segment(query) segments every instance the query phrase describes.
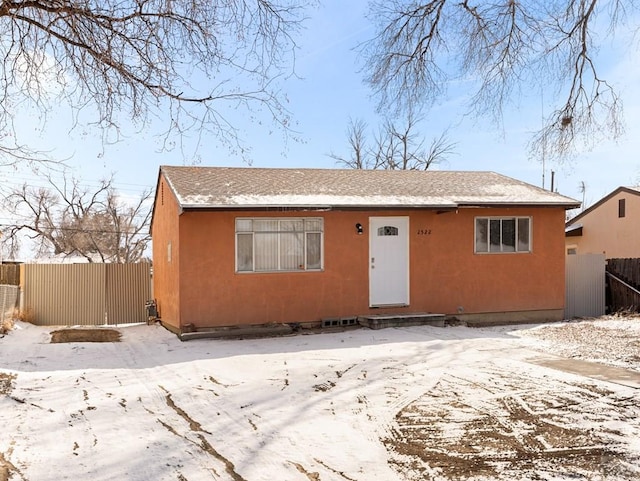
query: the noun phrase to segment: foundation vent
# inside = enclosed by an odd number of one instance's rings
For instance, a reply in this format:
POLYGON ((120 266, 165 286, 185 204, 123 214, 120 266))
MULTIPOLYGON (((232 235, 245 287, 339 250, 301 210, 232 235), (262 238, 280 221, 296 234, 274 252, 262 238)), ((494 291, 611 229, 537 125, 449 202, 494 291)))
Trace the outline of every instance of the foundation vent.
POLYGON ((358 325, 358 320, 354 317, 349 317, 347 318, 328 318, 322 320, 322 328, 341 327, 353 326, 358 325))

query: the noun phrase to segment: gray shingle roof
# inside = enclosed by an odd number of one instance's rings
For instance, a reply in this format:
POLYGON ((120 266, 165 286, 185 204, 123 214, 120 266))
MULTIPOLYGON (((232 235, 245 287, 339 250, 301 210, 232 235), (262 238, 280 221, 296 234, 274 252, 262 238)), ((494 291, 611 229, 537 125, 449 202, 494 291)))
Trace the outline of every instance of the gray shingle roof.
POLYGON ((247 168, 162 166, 161 171, 183 209, 202 208, 326 207, 418 207, 451 208, 465 206, 500 205, 550 205, 571 208, 579 206, 578 201, 493 172, 357 170, 315 169, 247 168))

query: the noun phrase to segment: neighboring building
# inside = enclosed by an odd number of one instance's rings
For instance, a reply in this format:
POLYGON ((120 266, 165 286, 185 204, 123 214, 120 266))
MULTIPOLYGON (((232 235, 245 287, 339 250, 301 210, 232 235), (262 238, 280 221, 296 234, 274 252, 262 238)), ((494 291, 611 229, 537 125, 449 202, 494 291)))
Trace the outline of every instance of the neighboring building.
POLYGON ((620 187, 609 194, 567 222, 565 232, 566 254, 604 254, 606 258, 640 258, 640 188, 620 187))
POLYGON ((182 167, 162 166, 159 173, 152 222, 154 293, 163 325, 177 332, 213 327, 302 322, 318 323, 324 319, 377 314, 442 313, 467 320, 484 319, 507 321, 562 319, 565 297, 564 210, 578 207, 580 202, 492 172, 404 171, 182 167))

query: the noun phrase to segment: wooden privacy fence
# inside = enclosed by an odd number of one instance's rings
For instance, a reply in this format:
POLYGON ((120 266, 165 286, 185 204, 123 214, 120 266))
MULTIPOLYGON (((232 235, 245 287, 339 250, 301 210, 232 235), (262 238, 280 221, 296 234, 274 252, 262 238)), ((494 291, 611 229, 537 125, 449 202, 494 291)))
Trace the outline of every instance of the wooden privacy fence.
POLYGON ((148 320, 145 304, 151 297, 151 267, 149 263, 127 264, 28 264, 22 266, 22 295, 21 308, 27 311, 37 325, 110 325, 145 322, 148 320))
POLYGON ((9 285, 18 286, 20 283, 20 265, 16 264, 0 264, 0 285, 9 285))
POLYGON ((607 291, 608 304, 610 312, 629 311, 640 312, 640 259, 636 258, 615 258, 607 260, 608 293, 607 291))

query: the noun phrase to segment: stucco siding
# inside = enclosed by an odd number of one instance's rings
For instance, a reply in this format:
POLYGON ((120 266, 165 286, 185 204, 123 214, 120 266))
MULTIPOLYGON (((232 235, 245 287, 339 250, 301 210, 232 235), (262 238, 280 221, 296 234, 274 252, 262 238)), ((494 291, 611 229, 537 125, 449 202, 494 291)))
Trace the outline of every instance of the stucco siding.
MULTIPOLYGON (((562 309, 564 305, 564 208, 513 208, 491 209, 475 208, 441 213, 425 210, 376 211, 278 212, 187 211, 180 216, 180 281, 179 316, 171 304, 177 295, 173 269, 160 268, 162 252, 156 253, 156 229, 154 225, 154 265, 162 270, 162 292, 161 315, 164 321, 167 312, 182 324, 204 327, 289 322, 316 321, 323 318, 354 316, 370 313, 399 312, 434 312, 448 314, 562 309), (320 272, 235 273, 235 218, 239 216, 256 217, 319 216, 324 218, 324 270, 320 272), (369 267, 369 233, 356 234, 355 224, 369 225, 369 216, 409 216, 410 222, 410 305, 400 309, 369 309, 368 283, 369 267), (474 220, 476 216, 532 216, 532 253, 474 254, 474 220)), ((166 239, 176 234, 169 227, 160 225, 157 229, 160 237, 166 239)))
POLYGON ((567 237, 565 243, 567 248, 576 248, 577 254, 604 254, 606 258, 635 258, 640 257, 640 243, 638 239, 640 235, 640 196, 623 191, 614 195, 580 219, 578 223, 583 225, 583 236, 567 237), (625 199, 625 217, 619 217, 618 208, 620 199, 625 199))
POLYGON ((153 268, 154 272, 153 295, 157 302, 158 312, 164 322, 179 329, 180 323, 180 261, 179 208, 175 198, 164 178, 160 176, 157 189, 154 214, 152 226, 153 252, 153 268))

